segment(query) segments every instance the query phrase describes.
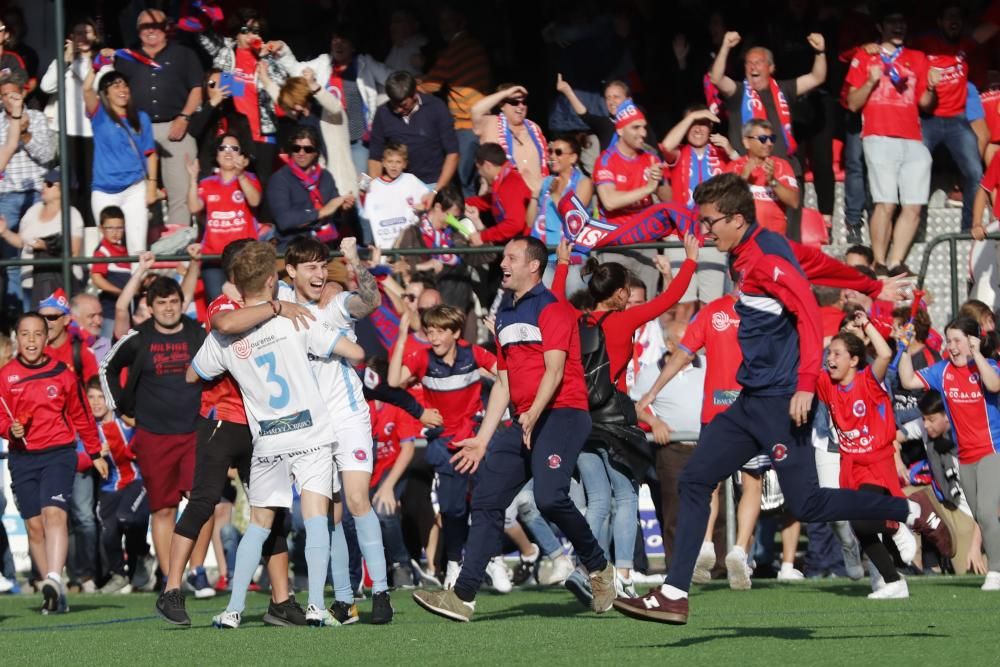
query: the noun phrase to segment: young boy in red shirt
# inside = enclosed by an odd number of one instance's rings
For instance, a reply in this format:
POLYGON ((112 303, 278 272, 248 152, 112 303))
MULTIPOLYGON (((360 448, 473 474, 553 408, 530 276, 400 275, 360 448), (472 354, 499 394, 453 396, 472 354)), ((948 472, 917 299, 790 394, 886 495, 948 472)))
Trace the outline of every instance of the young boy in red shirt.
POLYGON ((77 463, 75 440, 81 439, 99 474, 105 479, 108 474, 108 465, 101 457, 101 446, 95 422, 84 406, 81 388, 73 371, 46 355, 47 323, 36 311, 19 316, 15 326, 18 354, 0 370, 0 432, 10 440, 9 464, 12 489, 18 509, 27 527, 30 552, 39 572, 46 574, 41 586, 43 597, 42 614, 69 612, 65 584, 60 576, 67 557, 68 535, 67 521, 77 463))

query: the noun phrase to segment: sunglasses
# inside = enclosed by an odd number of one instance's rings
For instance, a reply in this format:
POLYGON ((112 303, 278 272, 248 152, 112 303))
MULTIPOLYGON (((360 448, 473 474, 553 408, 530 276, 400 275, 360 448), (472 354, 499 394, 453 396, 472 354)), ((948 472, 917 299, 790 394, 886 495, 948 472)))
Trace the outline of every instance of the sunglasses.
POLYGON ((244 26, 239 29, 240 34, 249 34, 260 35, 261 32, 259 27, 244 26))
POLYGON ((511 98, 513 99, 508 99, 504 101, 504 103, 515 107, 520 106, 526 106, 527 103, 525 98, 511 98))
POLYGON ((66 315, 61 314, 45 314, 41 316, 46 320, 50 322, 56 322, 66 315))
POLYGON ((774 133, 769 135, 759 135, 751 137, 763 144, 769 143, 775 143, 777 137, 774 133))
POLYGON ((570 151, 561 149, 562 148, 553 148, 549 147, 547 151, 549 155, 553 155, 557 157, 560 157, 564 155, 574 154, 570 151))
POLYGON ((241 153, 241 147, 238 145, 222 144, 217 147, 217 152, 225 152, 227 151, 235 153, 241 153))
POLYGON ((317 148, 313 146, 293 145, 290 151, 292 153, 301 153, 312 154, 317 152, 317 148))
POLYGON ((139 32, 150 30, 166 31, 167 25, 165 22, 147 22, 138 24, 137 28, 139 32))

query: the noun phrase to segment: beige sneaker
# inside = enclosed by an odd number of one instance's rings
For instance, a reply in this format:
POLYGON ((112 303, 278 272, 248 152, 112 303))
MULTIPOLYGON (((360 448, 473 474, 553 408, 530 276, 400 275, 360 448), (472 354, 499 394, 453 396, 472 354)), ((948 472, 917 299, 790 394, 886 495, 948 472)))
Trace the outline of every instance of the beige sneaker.
POLYGON ((613 564, 609 562, 602 571, 590 573, 590 580, 593 597, 591 603, 592 610, 598 613, 603 613, 611 609, 616 596, 615 580, 616 570, 613 564))
POLYGON ((464 622, 469 622, 474 614, 475 603, 467 603, 462 600, 451 590, 434 591, 430 590, 417 590, 412 593, 412 597, 420 606, 433 613, 455 621, 464 622))

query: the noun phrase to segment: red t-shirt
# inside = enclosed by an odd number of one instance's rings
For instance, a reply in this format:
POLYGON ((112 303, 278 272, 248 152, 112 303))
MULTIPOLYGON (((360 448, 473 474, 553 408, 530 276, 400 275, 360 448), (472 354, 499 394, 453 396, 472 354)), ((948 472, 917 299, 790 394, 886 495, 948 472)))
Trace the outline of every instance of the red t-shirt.
MULTIPOLYGON (((131 275, 131 264, 128 262, 115 262, 113 263, 96 263, 91 266, 91 273, 107 276, 113 273, 124 274, 126 282, 131 275)), ((106 239, 102 239, 94 252, 94 257, 125 257, 129 255, 125 244, 116 244, 108 242, 106 239)))
POLYGON ((986 191, 993 200, 993 213, 994 217, 1000 217, 1000 197, 998 197, 996 192, 1000 185, 1000 157, 1000 153, 996 153, 991 161, 983 177, 980 182, 980 187, 986 191))
POLYGON ((990 143, 1000 143, 1000 90, 990 90, 980 93, 981 100, 984 110, 986 122, 990 132, 990 143))
MULTIPOLYGON (((513 238, 527 234, 526 210, 532 195, 521 174, 508 163, 504 166, 493 185, 491 195, 488 201, 495 225, 484 230, 480 235, 482 241, 487 244, 502 244, 513 238)), ((481 202, 487 201, 477 198, 481 202)))
POLYGON ((862 137, 874 136, 893 137, 921 141, 922 137, 919 115, 918 101, 926 90, 928 67, 927 59, 923 52, 904 48, 895 61, 894 66, 900 77, 900 83, 898 87, 891 82, 888 69, 883 63, 880 54, 870 55, 859 49, 851 63, 846 79, 852 88, 859 88, 866 83, 870 66, 879 66, 883 68, 883 74, 878 84, 871 93, 862 110, 863 128, 862 137))
POLYGON ((971 39, 963 39, 958 44, 954 44, 937 35, 927 35, 914 40, 913 46, 926 54, 929 67, 939 68, 941 72, 941 79, 936 88, 937 102, 932 114, 939 117, 966 116, 967 84, 970 78, 971 61, 977 45, 971 39))
POLYGON ((482 409, 480 369, 492 370, 496 364, 496 357, 481 347, 461 341, 457 345, 456 357, 451 367, 435 354, 430 347, 405 357, 404 364, 413 377, 418 379, 423 387, 423 394, 428 406, 439 410, 443 418, 443 436, 452 438, 453 443, 474 436, 476 428, 475 416, 482 409))
POLYGON ((828 372, 821 372, 817 384, 817 393, 820 400, 827 404, 837 434, 842 456, 867 460, 875 460, 890 456, 896 433, 895 417, 890 397, 883 383, 876 380, 869 367, 857 373, 853 381, 847 386, 832 381, 828 372))
MULTIPOLYGON (((242 424, 248 424, 242 396, 237 384, 230 374, 226 373, 217 379, 204 385, 201 396, 201 404, 199 414, 206 419, 213 419, 242 424)), ((210 331, 211 318, 217 313, 239 309, 241 305, 222 294, 210 303, 208 308, 206 328, 210 331)))
POLYGON ((73 346, 71 338, 69 336, 58 349, 49 344, 45 349, 45 354, 52 358, 65 364, 76 377, 80 383, 84 384, 98 374, 98 365, 96 357, 88 344, 84 341, 80 341, 80 369, 75 368, 73 357, 73 346))
MULTIPOLYGON (((786 206, 778 198, 774 190, 768 183, 768 178, 762 167, 757 167, 751 172, 748 183, 755 202, 755 209, 757 220, 764 228, 785 235, 787 228, 786 206)), ((800 190, 793 171, 789 161, 772 155, 771 159, 774 165, 774 178, 787 187, 800 190)), ((728 164, 727 171, 740 175, 749 160, 749 156, 743 156, 728 164)))
POLYGON ((735 311, 735 299, 728 294, 702 307, 689 324, 679 346, 692 355, 704 347, 706 364, 701 420, 703 424, 709 423, 714 417, 723 412, 733 403, 741 390, 736 376, 743 359, 738 340, 739 317, 735 311))
POLYGON ((693 195, 694 189, 702 182, 725 172, 730 159, 726 152, 713 144, 708 144, 704 149, 703 157, 699 158, 693 148, 689 145, 680 146, 675 153, 676 157, 673 162, 667 162, 669 178, 674 202, 683 204, 693 210, 695 206, 693 195))
MULTIPOLYGON (((643 151, 635 157, 627 157, 621 153, 617 145, 606 150, 601 154, 595 167, 594 187, 607 184, 614 185, 616 191, 631 191, 645 186, 647 182, 646 175, 648 169, 660 163, 659 155, 643 151)), ((623 219, 653 205, 653 197, 649 195, 639 201, 628 206, 609 211, 602 209, 605 219, 611 223, 619 223, 623 219)))
MULTIPOLYGON (((205 230, 202 243, 202 251, 207 254, 221 254, 226 245, 233 241, 248 238, 256 240, 258 235, 256 219, 248 204, 238 179, 234 179, 227 183, 222 181, 221 177, 217 174, 201 180, 198 187, 198 196, 205 206, 205 230)), ((247 178, 259 193, 262 189, 254 174, 246 173, 247 178)))
POLYGON ((384 476, 395 463, 401 453, 401 443, 414 440, 419 436, 421 428, 420 423, 402 409, 392 404, 367 400, 371 418, 373 439, 375 446, 375 455, 370 484, 370 488, 376 488, 384 476))

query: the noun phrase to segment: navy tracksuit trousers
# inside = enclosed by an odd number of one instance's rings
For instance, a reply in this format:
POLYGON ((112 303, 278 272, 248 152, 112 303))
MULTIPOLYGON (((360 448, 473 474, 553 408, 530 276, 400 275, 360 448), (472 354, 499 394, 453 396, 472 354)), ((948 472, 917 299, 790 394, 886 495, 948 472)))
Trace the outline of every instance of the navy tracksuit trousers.
POLYGON ((883 519, 904 522, 908 515, 908 505, 905 499, 847 490, 821 488, 818 483, 811 437, 811 423, 796 428, 789 417, 790 397, 741 395, 725 412, 717 416, 701 433, 698 444, 680 476, 679 483, 680 506, 673 556, 666 583, 684 591, 689 589, 695 563, 708 522, 710 497, 716 485, 737 470, 752 456, 763 453, 769 455, 785 498, 785 508, 802 522, 866 519, 883 519))
POLYGON ((533 478, 536 504, 543 517, 555 524, 570 541, 582 564, 591 572, 602 570, 607 566, 606 558, 584 517, 569 496, 570 481, 579 455, 590 432, 591 422, 589 412, 576 409, 552 409, 543 413, 535 427, 530 450, 523 446, 523 433, 519 423, 495 434, 488 447, 487 454, 478 471, 478 481, 473 491, 471 506, 471 521, 461 573, 454 589, 459 598, 472 602, 483 581, 489 560, 501 551, 505 511, 526 482, 533 478))

